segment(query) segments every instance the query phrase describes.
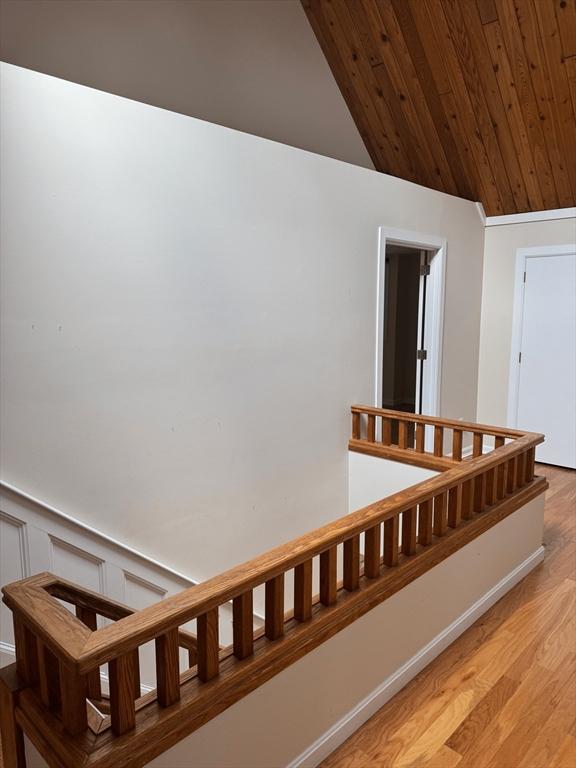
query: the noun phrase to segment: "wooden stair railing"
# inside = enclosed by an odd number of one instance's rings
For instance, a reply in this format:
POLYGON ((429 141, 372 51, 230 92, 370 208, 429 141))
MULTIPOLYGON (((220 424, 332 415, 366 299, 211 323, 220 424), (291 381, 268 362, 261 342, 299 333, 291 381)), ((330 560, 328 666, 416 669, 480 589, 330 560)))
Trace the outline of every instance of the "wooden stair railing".
POLYGON ((352 406, 352 436, 349 442, 350 450, 411 464, 438 471, 452 468, 463 460, 463 447, 468 434, 471 438, 471 455, 465 459, 478 457, 484 452, 486 437, 492 442, 491 448, 495 449, 503 446, 507 440, 512 440, 525 436, 525 432, 510 429, 408 413, 365 406, 352 406), (433 444, 433 451, 425 450, 427 442, 433 444), (397 433, 397 441, 392 440, 393 433, 397 433), (427 434, 431 439, 427 441, 427 434))
POLYGON ((534 449, 544 438, 540 435, 358 406, 352 408, 353 425, 350 449, 410 462, 435 460, 436 476, 343 517, 137 613, 49 574, 41 574, 3 587, 3 600, 13 612, 17 662, 0 672, 1 726, 5 768, 23 768, 22 732, 26 733, 50 766, 113 768, 142 766, 403 587, 548 488, 545 478, 534 477, 534 449), (155 641, 157 689, 139 697, 138 648, 149 641, 155 641), (101 717, 96 728, 90 726, 90 700, 97 700, 100 666, 108 664, 110 716, 101 717), (233 605, 233 645, 227 649, 219 648, 218 608, 231 600, 233 605), (253 590, 263 585, 265 592, 265 624, 261 631, 253 632, 253 590), (409 429, 398 428, 400 446, 387 445, 386 437, 391 420, 414 425, 414 445, 408 444, 409 429), (294 607, 285 613, 284 582, 288 573, 294 573, 294 607), (462 460, 463 433, 472 433, 472 457, 462 460), (425 455, 425 428, 434 430, 434 454, 425 455), (189 669, 179 669, 179 646, 191 651, 189 669), (444 456, 444 437, 452 429, 454 449, 451 456, 444 456), (318 559, 319 595, 313 596, 313 560, 318 559), (495 439, 490 453, 481 453, 484 435, 495 439), (196 639, 179 629, 195 619, 196 639), (96 629, 96 614, 115 622, 96 629), (58 603, 59 598, 75 606, 76 616, 58 603), (342 569, 342 582, 338 582, 338 562, 342 569))

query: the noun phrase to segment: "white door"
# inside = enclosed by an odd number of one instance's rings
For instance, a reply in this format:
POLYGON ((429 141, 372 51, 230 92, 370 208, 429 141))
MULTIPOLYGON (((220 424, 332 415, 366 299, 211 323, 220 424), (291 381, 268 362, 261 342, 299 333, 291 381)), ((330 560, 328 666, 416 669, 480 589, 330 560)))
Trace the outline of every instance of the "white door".
POLYGON ((526 258, 523 311, 519 368, 517 423, 519 429, 543 433, 547 441, 537 448, 536 459, 541 462, 576 468, 576 254, 551 256, 531 256, 526 258))

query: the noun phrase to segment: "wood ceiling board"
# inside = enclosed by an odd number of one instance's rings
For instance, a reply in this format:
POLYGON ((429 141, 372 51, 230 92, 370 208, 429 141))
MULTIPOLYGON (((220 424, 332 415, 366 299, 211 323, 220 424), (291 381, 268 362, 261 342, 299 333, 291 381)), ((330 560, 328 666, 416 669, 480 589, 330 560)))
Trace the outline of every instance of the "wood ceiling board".
POLYGON ((305 10, 377 169, 441 191, 482 202, 488 216, 567 207, 576 203, 576 0, 301 0, 305 10))

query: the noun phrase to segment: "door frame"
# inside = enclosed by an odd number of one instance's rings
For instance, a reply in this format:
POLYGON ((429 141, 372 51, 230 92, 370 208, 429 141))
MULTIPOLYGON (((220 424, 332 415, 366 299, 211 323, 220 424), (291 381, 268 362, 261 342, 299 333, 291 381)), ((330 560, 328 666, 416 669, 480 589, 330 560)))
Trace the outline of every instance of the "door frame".
POLYGON ((529 258, 540 257, 559 256, 576 254, 576 244, 568 244, 526 247, 516 249, 514 284, 514 292, 512 318, 512 329, 509 368, 507 416, 507 426, 511 428, 517 428, 518 405, 520 377, 519 358, 521 347, 524 313, 524 303, 525 287, 524 276, 529 258))
POLYGON ((376 314, 376 347, 375 356, 374 403, 375 407, 382 407, 382 378, 385 286, 385 253, 387 244, 400 245, 433 252, 430 262, 430 275, 428 276, 425 318, 425 333, 428 368, 423 387, 422 408, 423 415, 440 416, 443 339, 445 280, 447 248, 447 240, 433 235, 429 235, 419 232, 381 226, 379 230, 378 247, 376 314))

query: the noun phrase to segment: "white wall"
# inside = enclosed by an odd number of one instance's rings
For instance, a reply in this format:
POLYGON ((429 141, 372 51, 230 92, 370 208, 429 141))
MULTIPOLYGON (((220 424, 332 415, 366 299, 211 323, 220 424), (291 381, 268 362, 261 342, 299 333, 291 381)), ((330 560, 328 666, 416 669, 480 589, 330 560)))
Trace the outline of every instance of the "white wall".
POLYGON ((477 417, 479 422, 505 425, 507 421, 508 387, 511 346, 516 251, 520 248, 575 243, 576 239, 576 218, 487 226, 485 242, 478 398, 477 417))
POLYGON ((378 226, 398 227, 447 238, 447 274, 441 412, 448 417, 475 417, 482 259, 484 230, 474 204, 381 174, 8 65, 2 65, 2 346, 1 479, 198 580, 347 512, 347 446, 352 402, 373 402, 378 226))
POLYGON ((373 164, 311 28, 299 0, 92 0, 83 3, 66 0, 1 0, 0 58, 7 62, 284 143, 373 169, 373 164))
POLYGON ((350 451, 349 456, 349 510, 352 512, 437 475, 439 473, 424 468, 358 453, 350 451))

